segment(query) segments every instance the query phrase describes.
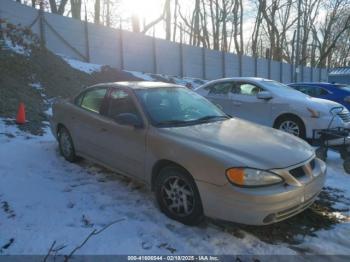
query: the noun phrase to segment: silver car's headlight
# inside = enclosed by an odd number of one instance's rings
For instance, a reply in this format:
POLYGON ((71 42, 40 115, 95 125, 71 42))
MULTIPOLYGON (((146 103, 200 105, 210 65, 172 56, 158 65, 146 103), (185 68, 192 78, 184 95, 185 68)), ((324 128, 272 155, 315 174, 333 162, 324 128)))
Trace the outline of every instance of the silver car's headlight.
POLYGON ((229 182, 237 186, 244 187, 257 187, 268 186, 278 184, 284 182, 283 178, 278 175, 274 173, 269 171, 250 168, 231 168, 226 170, 226 176, 229 182))

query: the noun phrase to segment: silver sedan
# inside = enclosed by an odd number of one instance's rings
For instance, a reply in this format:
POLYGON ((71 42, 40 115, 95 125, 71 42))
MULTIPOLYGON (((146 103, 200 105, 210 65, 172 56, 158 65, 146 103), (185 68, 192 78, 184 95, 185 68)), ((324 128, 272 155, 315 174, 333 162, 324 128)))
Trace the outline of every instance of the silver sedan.
POLYGON ((227 78, 211 81, 199 87, 195 91, 210 100, 221 108, 228 114, 234 116, 260 124, 282 130, 302 138, 313 138, 313 129, 324 129, 330 127, 350 127, 350 115, 348 110, 338 103, 328 100, 310 97, 288 86, 278 82, 261 78, 247 77, 236 77, 234 78, 227 78), (339 109, 332 112, 330 112, 334 108, 339 109))

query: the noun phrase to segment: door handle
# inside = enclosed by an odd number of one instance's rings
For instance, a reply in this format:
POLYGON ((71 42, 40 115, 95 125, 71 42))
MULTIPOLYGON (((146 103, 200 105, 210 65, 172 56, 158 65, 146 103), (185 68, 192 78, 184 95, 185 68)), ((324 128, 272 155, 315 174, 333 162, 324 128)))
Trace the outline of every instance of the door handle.
POLYGON ((232 105, 238 106, 242 105, 242 102, 235 101, 231 102, 234 104, 232 105))
POLYGON ((109 131, 105 128, 100 128, 100 131, 102 132, 106 132, 109 131))

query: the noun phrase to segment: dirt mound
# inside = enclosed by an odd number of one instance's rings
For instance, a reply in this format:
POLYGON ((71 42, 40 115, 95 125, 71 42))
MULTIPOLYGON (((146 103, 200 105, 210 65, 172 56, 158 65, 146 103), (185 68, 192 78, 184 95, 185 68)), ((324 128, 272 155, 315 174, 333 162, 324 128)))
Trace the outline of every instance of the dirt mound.
POLYGON ((73 68, 62 58, 45 49, 39 48, 39 42, 29 29, 24 29, 1 20, 3 26, 0 33, 0 117, 13 119, 16 115, 18 105, 21 101, 25 103, 28 123, 22 126, 21 129, 27 130, 34 134, 42 134, 43 121, 47 120, 47 115, 43 112, 48 109, 50 99, 56 97, 69 97, 77 93, 83 88, 90 85, 103 82, 126 81, 141 80, 129 73, 125 72, 106 66, 102 67, 101 71, 88 74, 73 68))

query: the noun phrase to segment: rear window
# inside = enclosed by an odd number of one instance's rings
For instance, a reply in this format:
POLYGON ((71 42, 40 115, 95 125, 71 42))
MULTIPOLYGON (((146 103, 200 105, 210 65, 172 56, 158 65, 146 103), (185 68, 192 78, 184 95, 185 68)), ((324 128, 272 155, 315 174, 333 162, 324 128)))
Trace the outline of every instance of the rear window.
POLYGON ((336 87, 340 89, 345 90, 350 92, 350 86, 349 85, 345 85, 337 84, 336 87))

